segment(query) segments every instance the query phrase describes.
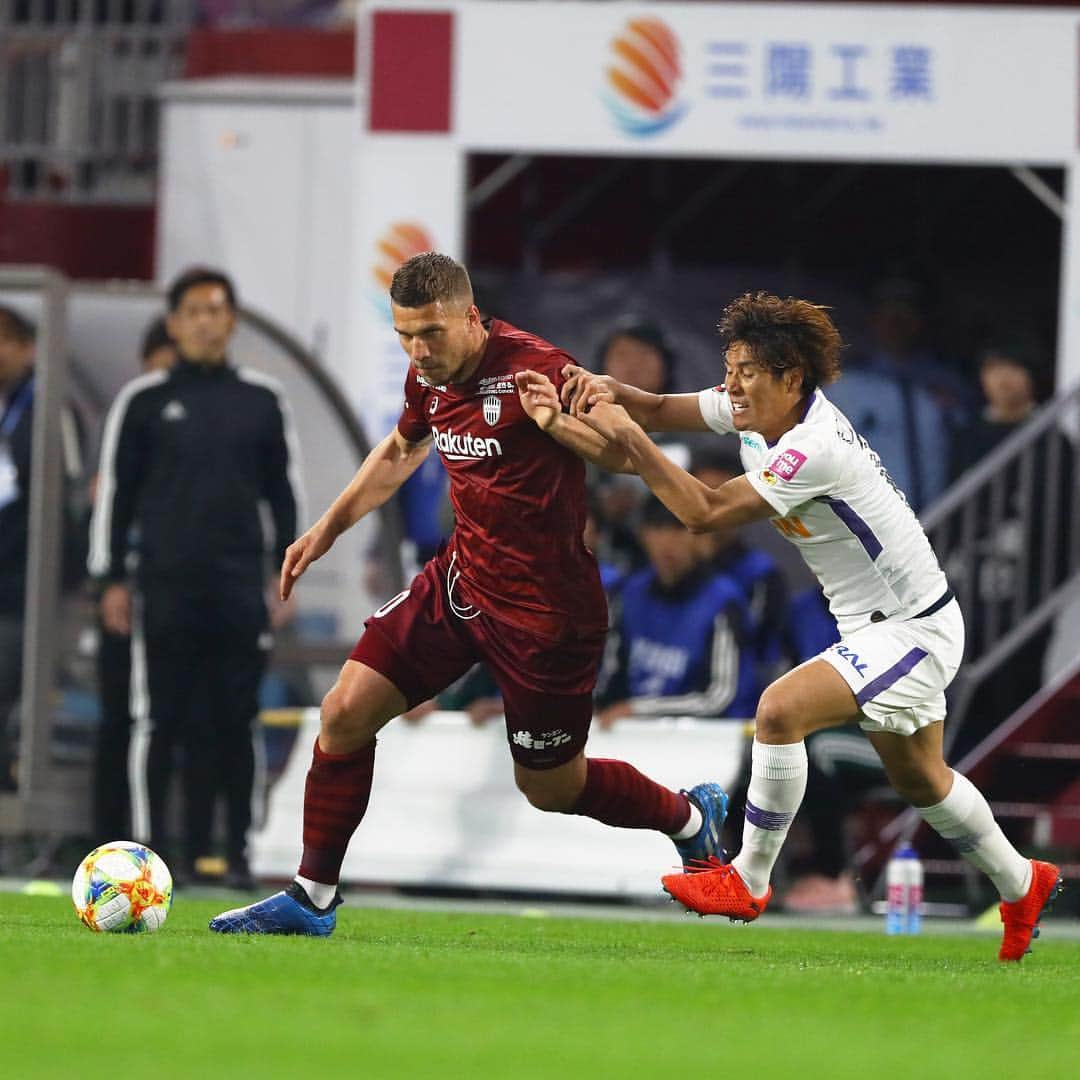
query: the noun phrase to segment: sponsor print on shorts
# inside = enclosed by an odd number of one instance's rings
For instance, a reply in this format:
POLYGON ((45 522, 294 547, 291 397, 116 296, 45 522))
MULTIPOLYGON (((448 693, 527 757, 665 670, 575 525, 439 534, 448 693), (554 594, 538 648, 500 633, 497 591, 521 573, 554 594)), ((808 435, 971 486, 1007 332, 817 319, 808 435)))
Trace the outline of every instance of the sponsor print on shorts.
POLYGON ((868 664, 860 659, 859 655, 848 647, 842 644, 836 644, 831 647, 831 651, 848 662, 859 675, 865 678, 868 664))
POLYGON ((780 480, 791 481, 808 458, 804 454, 796 450, 789 449, 783 451, 774 459, 769 468, 780 480))
POLYGON ((571 736, 560 728, 549 732, 544 732, 537 736, 523 730, 515 732, 511 738, 514 744, 528 750, 537 750, 554 749, 571 741, 571 736))

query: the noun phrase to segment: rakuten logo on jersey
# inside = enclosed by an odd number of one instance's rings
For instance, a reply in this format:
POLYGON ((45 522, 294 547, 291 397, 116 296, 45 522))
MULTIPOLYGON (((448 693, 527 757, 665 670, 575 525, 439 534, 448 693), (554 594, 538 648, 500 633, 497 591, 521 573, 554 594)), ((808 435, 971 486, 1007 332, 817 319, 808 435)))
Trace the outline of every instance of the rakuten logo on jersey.
POLYGON ((473 460, 504 455, 499 439, 489 437, 477 437, 470 433, 458 434, 451 429, 441 431, 432 425, 431 429, 435 448, 449 460, 457 461, 464 460, 473 460))

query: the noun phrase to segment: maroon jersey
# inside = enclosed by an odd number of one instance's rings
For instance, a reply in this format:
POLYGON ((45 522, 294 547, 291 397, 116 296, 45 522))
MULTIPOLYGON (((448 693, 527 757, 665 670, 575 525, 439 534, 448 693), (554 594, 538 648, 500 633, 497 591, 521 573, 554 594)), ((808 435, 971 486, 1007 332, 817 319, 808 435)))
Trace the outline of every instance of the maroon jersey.
POLYGON ((414 444, 430 434, 448 472, 456 525, 449 542, 453 560, 447 586, 454 598, 500 620, 552 639, 603 633, 607 626, 607 608, 595 559, 583 542, 586 502, 583 461, 538 428, 522 409, 514 381, 515 372, 531 369, 545 374, 558 389, 564 381, 561 370, 573 358, 540 338, 494 319, 482 360, 468 382, 433 386, 411 368, 406 379, 404 409, 396 427, 403 437, 414 444))

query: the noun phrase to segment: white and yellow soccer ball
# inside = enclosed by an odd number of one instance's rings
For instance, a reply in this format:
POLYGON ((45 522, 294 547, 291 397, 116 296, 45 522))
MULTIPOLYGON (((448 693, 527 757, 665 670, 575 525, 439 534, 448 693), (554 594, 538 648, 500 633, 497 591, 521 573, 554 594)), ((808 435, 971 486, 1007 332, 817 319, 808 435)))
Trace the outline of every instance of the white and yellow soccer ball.
POLYGON ((82 923, 95 932, 151 932, 162 928, 172 903, 173 887, 171 874, 163 859, 145 845, 127 841, 114 841, 95 848, 80 863, 72 881, 72 898, 76 913, 82 923))

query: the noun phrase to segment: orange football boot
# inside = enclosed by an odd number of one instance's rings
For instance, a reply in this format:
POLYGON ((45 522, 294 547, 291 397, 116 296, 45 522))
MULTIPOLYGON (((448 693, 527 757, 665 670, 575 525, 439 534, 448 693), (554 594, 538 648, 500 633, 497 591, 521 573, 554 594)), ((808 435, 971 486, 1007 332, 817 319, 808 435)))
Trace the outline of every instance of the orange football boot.
POLYGON ((1063 881, 1058 867, 1051 863, 1032 860, 1033 876, 1027 895, 1014 902, 1001 902, 999 907, 1000 917, 1004 927, 1003 938, 999 953, 999 961, 1020 961, 1029 952, 1032 938, 1039 935, 1039 920, 1062 888, 1063 881))
POLYGON ((764 896, 756 898, 752 896, 743 880, 733 866, 712 858, 687 867, 685 873, 665 875, 662 879, 662 886, 671 897, 699 915, 726 915, 733 921, 752 922, 765 910, 773 892, 771 885, 764 896))

